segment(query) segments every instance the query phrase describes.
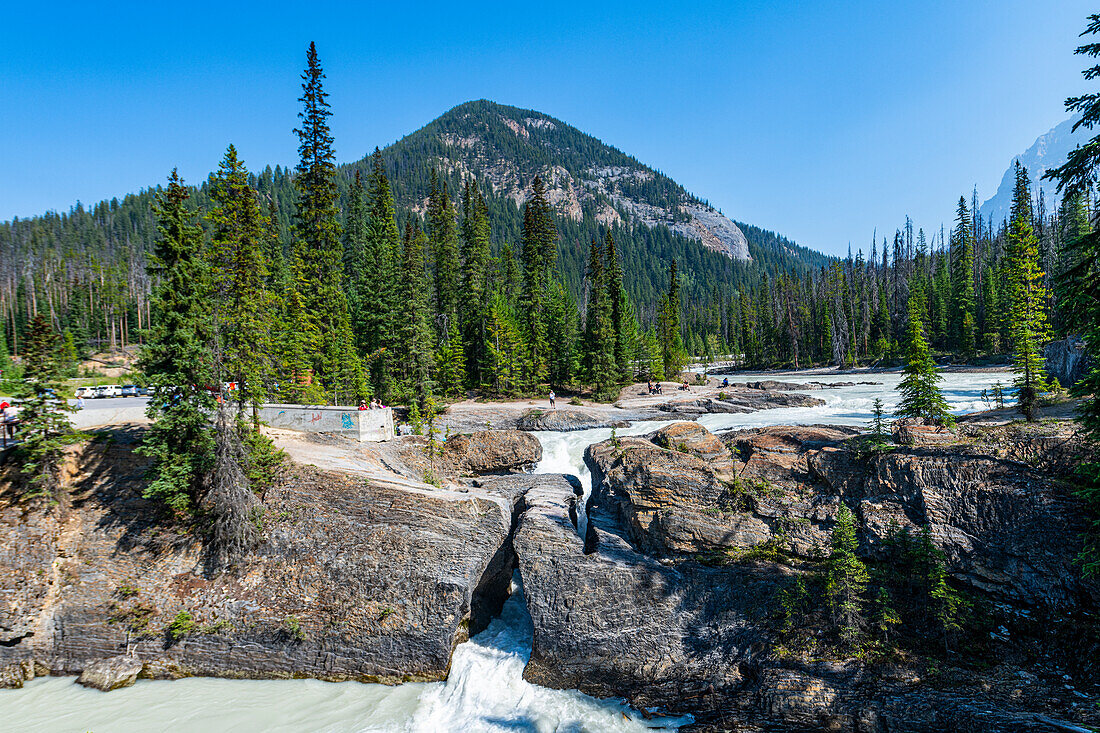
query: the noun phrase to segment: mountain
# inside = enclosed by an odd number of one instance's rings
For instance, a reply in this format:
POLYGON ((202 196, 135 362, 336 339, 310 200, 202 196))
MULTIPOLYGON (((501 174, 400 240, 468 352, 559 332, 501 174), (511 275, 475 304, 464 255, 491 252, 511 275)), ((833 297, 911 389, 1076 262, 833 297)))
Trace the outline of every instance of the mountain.
MULTIPOLYGON (((578 223, 589 215, 602 226, 635 223, 653 227, 661 225, 708 248, 739 260, 751 260, 747 238, 734 222, 666 176, 618 150, 547 114, 479 100, 460 105, 385 150, 386 157, 410 157, 426 161, 453 175, 472 176, 489 183, 492 193, 512 199, 520 207, 527 199, 531 180, 538 174, 547 184, 550 198, 561 216, 578 223)), ((427 191, 418 190, 397 203, 423 211, 427 191)))
POLYGON ((992 222, 994 229, 1009 217, 1015 180, 1014 167, 1016 159, 1027 169, 1031 183, 1033 196, 1038 197, 1041 190, 1050 211, 1058 200, 1056 181, 1042 180, 1042 175, 1048 170, 1065 162, 1068 153, 1088 140, 1092 133, 1083 127, 1074 132, 1072 128, 1076 118, 1066 120, 1037 138, 1027 150, 1010 161, 995 195, 982 204, 979 210, 983 219, 992 222))

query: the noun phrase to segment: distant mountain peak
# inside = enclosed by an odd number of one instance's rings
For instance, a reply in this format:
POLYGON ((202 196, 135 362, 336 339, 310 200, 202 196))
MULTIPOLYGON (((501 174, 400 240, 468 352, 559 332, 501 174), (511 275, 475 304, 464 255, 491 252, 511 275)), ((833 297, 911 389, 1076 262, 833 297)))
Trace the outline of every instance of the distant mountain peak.
POLYGON ((1056 182, 1041 179, 1045 172, 1062 164, 1070 151, 1089 140, 1090 132, 1083 127, 1074 132, 1072 128, 1076 118, 1070 118, 1038 137, 1026 151, 1012 158, 994 196, 983 203, 979 210, 984 221, 992 221, 993 227, 997 227, 1010 215, 1015 180, 1014 167, 1016 160, 1027 169, 1033 196, 1037 197, 1042 190, 1049 209, 1057 205, 1058 198, 1056 182))
MULTIPOLYGON (((482 99, 460 104, 392 146, 427 150, 434 165, 449 174, 488 180, 494 194, 512 199, 519 207, 528 199, 531 180, 538 174, 547 184, 549 199, 561 216, 578 222, 589 216, 602 225, 640 224, 652 227, 660 225, 734 259, 750 260, 748 243, 741 229, 730 219, 664 175, 623 152, 545 113, 501 104, 482 99)), ((420 211, 426 204, 418 191, 415 198, 400 203, 420 211)))

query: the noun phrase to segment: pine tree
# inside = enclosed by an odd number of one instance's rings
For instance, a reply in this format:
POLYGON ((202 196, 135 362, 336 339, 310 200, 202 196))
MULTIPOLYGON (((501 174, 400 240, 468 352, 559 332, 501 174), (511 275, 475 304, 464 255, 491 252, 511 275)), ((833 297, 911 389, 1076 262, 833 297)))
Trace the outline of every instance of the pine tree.
POLYGON ((559 281, 555 280, 551 286, 548 325, 548 342, 553 345, 549 360, 549 378, 552 385, 571 385, 579 372, 579 364, 577 345, 579 329, 577 305, 572 297, 559 281))
POLYGON ((632 304, 626 293, 623 280, 623 271, 612 234, 610 230, 606 233, 604 253, 605 258, 607 295, 611 310, 611 323, 614 336, 614 360, 616 381, 621 383, 632 381, 634 374, 633 364, 639 341, 639 328, 632 304))
POLYGON ((485 379, 484 373, 487 368, 487 319, 489 304, 490 226, 487 206, 475 180, 467 183, 463 198, 462 277, 463 287, 461 307, 469 383, 475 386, 482 384, 485 379))
POLYGON ((22 474, 28 480, 29 488, 23 492, 24 498, 44 497, 55 502, 61 489, 61 468, 64 447, 72 431, 67 414, 72 410, 65 401, 58 398, 62 341, 47 317, 41 312, 31 320, 25 333, 23 351, 23 387, 30 395, 22 404, 16 438, 21 442, 18 449, 22 474))
POLYGON ((615 350, 616 339, 612 321, 612 308, 608 292, 605 254, 594 238, 590 246, 587 280, 587 301, 585 315, 585 361, 588 381, 593 385, 598 398, 611 399, 615 398, 614 387, 618 381, 616 377, 615 350))
POLYGON ((434 277, 436 312, 440 334, 445 337, 451 324, 457 322, 460 297, 461 273, 458 236, 456 228, 456 214, 449 195, 446 181, 438 182, 436 171, 432 170, 432 189, 428 204, 427 217, 428 235, 431 254, 434 265, 434 277))
MULTIPOLYGON (((343 248, 338 221, 336 174, 333 141, 327 120, 331 113, 323 85, 324 74, 314 46, 311 42, 307 55, 307 67, 302 76, 302 110, 299 114, 302 126, 295 131, 299 138, 299 162, 294 180, 298 194, 295 218, 295 267, 304 320, 312 324, 307 353, 312 365, 312 377, 324 391, 325 399, 331 394, 334 402, 350 401, 364 392, 363 373, 350 324, 347 298, 343 286, 343 248)), ((290 326, 302 328, 307 325, 301 322, 290 326)))
POLYGON ((545 183, 537 175, 532 182, 532 194, 525 207, 523 223, 523 280, 522 311, 526 328, 526 340, 530 353, 530 373, 529 384, 534 387, 547 381, 549 367, 549 344, 547 336, 547 316, 551 275, 556 260, 557 244, 557 233, 552 210, 546 195, 545 183))
POLYGON ((441 345, 437 355, 437 380, 441 396, 457 396, 462 394, 465 387, 466 379, 465 365, 466 361, 461 334, 456 323, 452 322, 449 330, 448 337, 441 345))
POLYGON ((361 345, 370 360, 371 378, 374 393, 385 402, 393 401, 393 365, 395 357, 396 327, 402 316, 397 294, 396 274, 398 269, 397 257, 400 246, 400 234, 396 220, 394 200, 380 151, 376 148, 372 156, 372 167, 367 186, 368 223, 365 235, 365 261, 373 264, 364 281, 371 299, 363 310, 364 323, 362 324, 364 339, 361 345))
POLYGON ((863 616, 864 603, 863 596, 868 580, 868 574, 865 566, 855 554, 858 546, 854 517, 846 505, 841 503, 837 512, 835 525, 832 534, 832 552, 828 561, 825 590, 826 598, 842 639, 850 645, 858 641, 864 623, 863 616))
POLYGON ((429 321, 428 285, 424 262, 424 250, 427 240, 423 232, 410 222, 407 226, 402 247, 400 275, 398 279, 397 297, 403 308, 403 314, 397 326, 394 365, 396 375, 401 381, 404 400, 415 402, 422 410, 433 392, 434 384, 431 379, 431 369, 433 360, 432 331, 429 321))
POLYGON ((1006 246, 1011 297, 1011 316, 1015 379, 1014 384, 1017 390, 1018 408, 1028 421, 1034 420, 1041 392, 1046 391, 1045 366, 1041 351, 1049 332, 1046 310, 1048 297, 1043 282, 1043 273, 1039 267, 1038 241, 1032 227, 1030 211, 1030 188, 1026 169, 1017 162, 1015 168, 1016 180, 1012 210, 1013 216, 1008 229, 1006 246))
POLYGON ((955 345, 965 355, 973 354, 976 343, 975 330, 976 326, 975 319, 974 250, 971 216, 964 197, 960 197, 957 209, 956 227, 952 235, 952 277, 955 329, 955 345))
POLYGON ((876 397, 873 402, 872 411, 871 436, 872 442, 877 445, 883 445, 888 442, 889 438, 888 431, 886 427, 885 417, 886 413, 882 399, 876 397))
POLYGON ((253 405, 253 423, 258 423, 257 405, 266 397, 266 384, 271 378, 272 329, 270 303, 265 287, 268 275, 264 254, 266 231, 256 192, 250 184, 247 170, 238 157, 234 146, 230 145, 212 181, 210 196, 214 206, 209 216, 212 233, 210 260, 214 286, 214 319, 216 382, 232 381, 237 383, 238 420, 247 404, 253 405))
POLYGON ((931 423, 942 424, 953 424, 954 420, 938 386, 942 378, 935 366, 919 315, 917 302, 913 302, 910 307, 908 332, 906 346, 906 365, 904 369, 904 376, 897 388, 902 393, 902 399, 894 413, 899 417, 923 419, 931 423))
POLYGON ((672 259, 669 271, 669 288, 658 315, 658 337, 661 345, 663 368, 666 380, 676 378, 686 365, 687 357, 683 342, 680 323, 682 306, 676 260, 672 259))
POLYGON ((152 322, 139 364, 153 390, 146 410, 151 422, 139 451, 153 459, 152 479, 143 492, 145 497, 161 501, 177 514, 186 515, 195 510, 214 460, 214 441, 209 416, 213 411, 215 401, 206 387, 214 381, 212 348, 213 336, 212 316, 209 305, 213 289, 203 249, 202 232, 185 205, 189 193, 174 169, 166 189, 157 194, 158 237, 151 254, 149 270, 154 283, 150 304, 152 322))

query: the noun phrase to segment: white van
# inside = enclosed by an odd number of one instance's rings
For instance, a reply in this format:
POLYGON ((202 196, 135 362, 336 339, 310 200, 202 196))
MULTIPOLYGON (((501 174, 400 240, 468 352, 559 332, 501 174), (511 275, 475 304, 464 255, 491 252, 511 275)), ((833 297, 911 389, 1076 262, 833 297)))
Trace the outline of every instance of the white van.
POLYGON ((120 397, 122 393, 120 385, 101 385, 96 387, 96 391, 95 395, 97 398, 116 397, 120 397))

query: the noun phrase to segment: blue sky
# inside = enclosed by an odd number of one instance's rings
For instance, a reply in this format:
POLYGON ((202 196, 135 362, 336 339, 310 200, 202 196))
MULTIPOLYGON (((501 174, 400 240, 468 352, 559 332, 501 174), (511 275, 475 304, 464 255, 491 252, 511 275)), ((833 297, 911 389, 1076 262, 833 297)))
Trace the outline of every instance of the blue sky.
POLYGON ((214 169, 228 142, 234 143, 249 167, 295 162, 298 83, 308 41, 316 41, 328 78, 338 159, 351 161, 416 129, 456 104, 481 97, 547 112, 667 173, 735 219, 778 231, 806 245, 834 254, 869 245, 874 228, 891 233, 909 216, 930 231, 951 220, 954 200, 977 184, 982 200, 991 196, 1011 157, 1065 117, 1062 100, 1085 89, 1082 59, 1071 54, 1091 6, 1082 0, 942 2, 637 2, 625 3, 220 3, 9 4, 5 9, 5 49, 0 65, 0 219, 68 208, 77 200, 89 203, 161 182, 174 165, 192 182, 214 169))

